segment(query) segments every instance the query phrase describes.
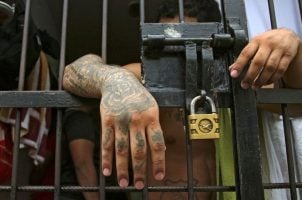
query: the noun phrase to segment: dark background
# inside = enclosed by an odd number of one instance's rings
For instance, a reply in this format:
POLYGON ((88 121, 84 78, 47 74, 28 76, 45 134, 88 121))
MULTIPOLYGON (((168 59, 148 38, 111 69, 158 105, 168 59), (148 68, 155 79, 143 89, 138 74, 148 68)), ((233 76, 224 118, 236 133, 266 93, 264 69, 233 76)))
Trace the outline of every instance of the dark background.
MULTIPOLYGON (((83 1, 81 0, 70 0, 69 3, 67 31, 66 48, 66 65, 77 58, 88 53, 93 53, 101 55, 102 21, 102 0, 83 1)), ((129 4, 137 3, 137 0, 108 0, 108 26, 107 63, 121 65, 139 61, 140 55, 140 47, 139 16, 130 16, 129 9, 129 4)), ((50 30, 60 42, 61 32, 62 10, 63 0, 55 0, 49 1, 45 0, 43 1, 32 1, 33 14, 35 19, 42 28, 50 30), (54 20, 50 24, 50 20, 54 20)), ((146 0, 146 21, 149 22, 154 20, 157 15, 157 7, 160 0, 146 0)))

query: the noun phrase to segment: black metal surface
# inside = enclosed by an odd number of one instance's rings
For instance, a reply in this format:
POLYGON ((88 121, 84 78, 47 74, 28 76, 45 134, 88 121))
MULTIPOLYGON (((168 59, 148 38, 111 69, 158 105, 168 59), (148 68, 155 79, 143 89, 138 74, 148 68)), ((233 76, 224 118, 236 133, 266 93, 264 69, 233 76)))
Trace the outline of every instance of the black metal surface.
MULTIPOLYGON (((237 185, 239 190, 237 194, 237 199, 248 200, 253 200, 255 199, 260 200, 264 199, 264 192, 262 183, 261 166, 259 133, 256 109, 256 104, 254 94, 251 90, 245 91, 241 89, 239 80, 233 80, 232 83, 234 114, 233 120, 235 125, 234 130, 237 144, 236 145, 237 161, 238 163, 236 167, 238 176, 236 180, 240 182, 237 185)), ((246 19, 244 5, 244 1, 228 0, 224 0, 224 8, 227 19, 230 23, 231 32, 234 34, 235 42, 240 42, 234 45, 233 53, 237 56, 246 43, 247 39, 245 32, 247 30, 246 25, 246 19)), ((232 58, 229 62, 233 62, 232 58)))
POLYGON ((56 108, 73 107, 78 107, 86 103, 91 104, 97 104, 100 100, 92 99, 87 99, 75 96, 65 91, 0 91, 0 107, 20 107, 18 108, 25 107, 52 107, 56 108))
POLYGON ((246 91, 246 90, 241 89, 240 82, 233 81, 233 90, 234 114, 235 132, 237 141, 236 146, 237 146, 238 170, 240 182, 240 197, 244 200, 255 199, 259 200, 264 199, 264 195, 262 183, 261 167, 260 152, 260 144, 258 124, 257 117, 256 108, 256 104, 254 94, 251 90, 246 91))
POLYGON ((192 143, 189 137, 190 130, 189 129, 187 116, 191 114, 190 111, 190 105, 193 98, 199 95, 200 95, 201 91, 198 90, 197 83, 197 71, 198 67, 197 58, 197 48, 195 43, 188 43, 186 46, 186 55, 185 76, 185 96, 182 98, 185 98, 185 107, 186 109, 184 119, 186 126, 186 151, 187 159, 186 157, 187 163, 187 178, 188 196, 189 200, 193 200, 194 198, 194 194, 193 185, 194 187, 193 178, 193 169, 192 148, 192 143))
POLYGON ((286 150, 287 159, 288 169, 288 174, 289 178, 290 188, 291 199, 297 199, 297 193, 296 181, 295 177, 296 177, 295 171, 294 160, 293 145, 292 138, 293 140, 292 133, 288 112, 287 106, 284 106, 284 104, 282 104, 281 107, 282 108, 283 120, 284 133, 286 150))
POLYGON ((281 104, 281 103, 292 104, 302 103, 302 91, 298 89, 287 89, 282 88, 278 89, 260 89, 256 90, 256 98, 258 103, 262 104, 262 103, 281 104))

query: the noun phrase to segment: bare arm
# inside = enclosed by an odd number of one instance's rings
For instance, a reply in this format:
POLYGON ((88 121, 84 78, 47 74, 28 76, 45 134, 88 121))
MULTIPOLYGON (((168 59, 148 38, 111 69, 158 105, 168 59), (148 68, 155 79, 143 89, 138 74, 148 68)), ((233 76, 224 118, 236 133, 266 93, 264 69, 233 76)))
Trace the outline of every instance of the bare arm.
POLYGON ((93 55, 88 55, 80 58, 66 67, 64 73, 63 85, 65 89, 79 96, 94 98, 101 98, 100 108, 102 128, 102 171, 105 176, 111 175, 112 170, 113 152, 115 152, 116 160, 117 177, 120 187, 126 187, 129 183, 128 171, 129 155, 129 150, 131 149, 132 162, 134 171, 134 182, 136 188, 140 189, 144 188, 146 170, 147 142, 148 142, 152 158, 153 170, 153 174, 156 180, 163 180, 165 173, 165 146, 162 131, 159 122, 158 106, 155 100, 134 75, 126 70, 121 68, 103 64, 100 57, 93 55))
MULTIPOLYGON (((94 150, 94 143, 88 140, 84 139, 78 139, 70 142, 69 145, 70 150, 74 165, 77 178, 78 181, 81 186, 97 186, 98 182, 97 173, 94 164, 93 156, 94 150)), ((85 200, 98 200, 99 196, 98 192, 83 192, 83 194, 85 198, 85 200)))

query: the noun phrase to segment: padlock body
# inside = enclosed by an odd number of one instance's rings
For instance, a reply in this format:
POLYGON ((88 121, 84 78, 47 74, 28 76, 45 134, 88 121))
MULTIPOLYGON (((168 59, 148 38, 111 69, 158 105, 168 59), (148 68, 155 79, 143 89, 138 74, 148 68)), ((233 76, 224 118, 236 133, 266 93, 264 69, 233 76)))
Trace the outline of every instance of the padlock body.
POLYGON ((208 114, 192 114, 188 116, 189 129, 190 133, 190 139, 218 139, 220 136, 220 131, 219 126, 218 117, 217 113, 212 113, 208 114))

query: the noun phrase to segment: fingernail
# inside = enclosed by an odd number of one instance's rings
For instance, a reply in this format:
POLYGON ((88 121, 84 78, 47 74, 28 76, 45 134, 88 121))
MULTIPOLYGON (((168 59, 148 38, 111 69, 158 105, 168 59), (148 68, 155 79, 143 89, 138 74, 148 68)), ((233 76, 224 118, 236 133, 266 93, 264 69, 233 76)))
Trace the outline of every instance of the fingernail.
POLYGON ((165 175, 161 172, 160 172, 156 174, 155 177, 156 180, 163 180, 164 176, 165 175))
POLYGON ((230 75, 232 76, 230 77, 237 78, 239 75, 239 71, 237 70, 231 70, 230 75))
POLYGON ((144 182, 142 181, 136 181, 135 184, 135 188, 139 190, 143 189, 144 187, 144 182))
POLYGON ((243 82, 242 81, 241 86, 243 89, 248 89, 250 86, 248 83, 243 82))
POLYGON ((228 69, 230 70, 228 71, 231 71, 233 67, 233 65, 230 65, 228 69))
POLYGON ((124 188, 128 186, 128 180, 124 178, 120 179, 119 183, 120 187, 124 188))
POLYGON ((104 168, 103 171, 104 176, 110 176, 111 174, 110 170, 108 168, 104 168))

